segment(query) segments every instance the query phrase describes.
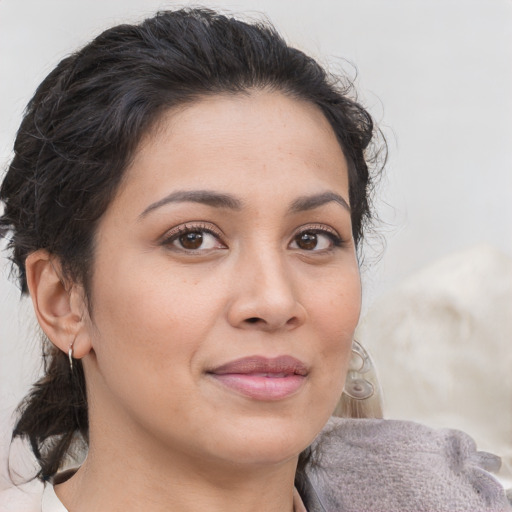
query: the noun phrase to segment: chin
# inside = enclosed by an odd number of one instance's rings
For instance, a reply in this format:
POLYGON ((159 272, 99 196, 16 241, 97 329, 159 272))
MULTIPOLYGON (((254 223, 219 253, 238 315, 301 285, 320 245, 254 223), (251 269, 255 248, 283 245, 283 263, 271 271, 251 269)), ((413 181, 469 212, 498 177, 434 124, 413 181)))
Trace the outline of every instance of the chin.
POLYGON ((327 421, 328 417, 319 421, 314 421, 303 416, 293 420, 280 417, 252 419, 245 424, 240 424, 222 437, 228 441, 224 447, 223 453, 228 458, 243 464, 266 465, 281 464, 298 457, 300 453, 309 446, 327 421))
POLYGON ((297 459, 300 454, 309 444, 297 439, 283 438, 265 439, 261 438, 241 444, 232 444, 225 455, 226 459, 233 460, 244 466, 274 466, 289 462, 290 460, 297 459))

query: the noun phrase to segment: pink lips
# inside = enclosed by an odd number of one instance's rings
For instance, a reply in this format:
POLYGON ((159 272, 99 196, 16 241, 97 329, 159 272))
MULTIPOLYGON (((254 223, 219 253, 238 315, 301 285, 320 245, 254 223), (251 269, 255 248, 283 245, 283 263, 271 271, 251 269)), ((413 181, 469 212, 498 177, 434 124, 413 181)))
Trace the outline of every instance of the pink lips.
POLYGON ((307 367, 299 360, 290 356, 282 356, 274 358, 267 358, 260 356, 253 356, 226 363, 208 372, 212 377, 225 386, 254 400, 273 401, 283 399, 295 393, 305 382, 308 372, 307 367))

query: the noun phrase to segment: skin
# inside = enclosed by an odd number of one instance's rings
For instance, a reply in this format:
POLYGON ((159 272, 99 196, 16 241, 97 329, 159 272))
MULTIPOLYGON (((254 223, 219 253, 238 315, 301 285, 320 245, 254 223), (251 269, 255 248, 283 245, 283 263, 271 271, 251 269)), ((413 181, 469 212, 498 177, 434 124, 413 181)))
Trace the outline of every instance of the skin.
POLYGON ((353 333, 359 317, 361 295, 359 274, 348 208, 334 199, 301 211, 290 209, 297 199, 335 192, 349 204, 347 163, 329 123, 317 107, 276 92, 254 91, 248 94, 214 96, 165 114, 156 128, 143 140, 116 196, 102 218, 97 231, 90 308, 85 308, 81 286, 61 280, 58 263, 42 250, 27 259, 28 280, 38 319, 47 335, 65 352, 74 340, 74 357, 83 358, 88 391, 90 420, 90 452, 77 474, 55 490, 69 511, 99 511, 162 510, 185 511, 292 510, 293 479, 299 453, 309 445, 330 416, 343 387, 353 333), (270 358, 289 354, 303 362, 308 370, 302 386, 288 396, 276 400, 254 399, 225 386, 207 372, 227 362, 254 355, 270 358), (175 192, 201 190, 231 195, 240 203, 236 209, 193 201, 161 201, 175 192), (185 228, 204 236, 198 250, 185 249, 179 237, 185 228), (300 235, 309 233, 309 245, 301 242, 300 235))

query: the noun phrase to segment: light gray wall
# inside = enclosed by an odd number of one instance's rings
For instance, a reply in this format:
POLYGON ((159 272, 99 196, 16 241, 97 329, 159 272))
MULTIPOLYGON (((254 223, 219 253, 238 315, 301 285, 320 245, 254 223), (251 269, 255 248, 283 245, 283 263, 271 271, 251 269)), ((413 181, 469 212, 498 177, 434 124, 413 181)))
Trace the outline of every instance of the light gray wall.
MULTIPOLYGON (((366 305, 405 277, 438 257, 484 242, 512 255, 512 57, 512 1, 504 0, 241 0, 202 3, 238 11, 266 12, 288 39, 337 69, 341 66, 352 72, 345 59, 357 66, 361 98, 381 123, 390 145, 390 159, 378 207, 386 224, 381 230, 387 237, 387 248, 379 266, 365 273, 366 305)), ((109 25, 149 14, 157 8, 179 4, 150 0, 0 0, 0 161, 5 168, 21 113, 36 86, 62 57, 109 25)), ((0 267, 0 407, 5 413, 20 398, 33 377, 37 343, 30 334, 33 327, 27 307, 20 311, 16 289, 7 279, 8 267, 4 261, 0 267)))

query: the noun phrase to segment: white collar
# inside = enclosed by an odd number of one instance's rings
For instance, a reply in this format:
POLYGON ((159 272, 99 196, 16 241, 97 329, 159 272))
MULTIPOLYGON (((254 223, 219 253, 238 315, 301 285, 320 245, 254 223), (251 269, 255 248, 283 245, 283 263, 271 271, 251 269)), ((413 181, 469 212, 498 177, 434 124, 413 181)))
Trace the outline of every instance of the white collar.
POLYGON ((42 512, 68 512, 67 510, 57 496, 51 483, 47 483, 44 488, 42 499, 42 512))

